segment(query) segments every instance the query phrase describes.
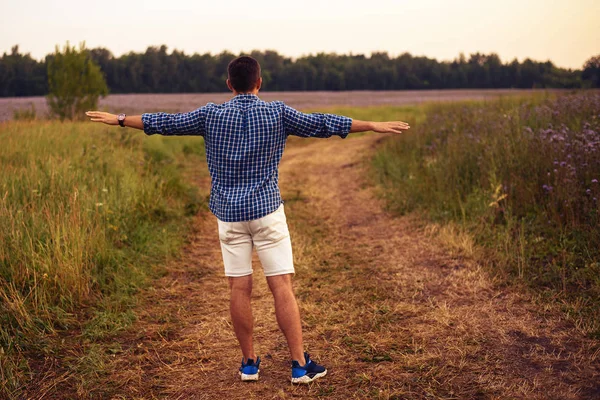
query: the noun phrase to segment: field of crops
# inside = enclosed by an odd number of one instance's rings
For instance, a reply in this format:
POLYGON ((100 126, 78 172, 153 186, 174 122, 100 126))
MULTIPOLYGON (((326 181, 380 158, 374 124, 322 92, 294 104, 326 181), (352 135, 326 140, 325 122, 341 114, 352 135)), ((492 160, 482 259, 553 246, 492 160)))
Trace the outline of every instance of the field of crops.
MULTIPOLYGON (((260 97, 266 101, 281 100, 293 107, 304 109, 321 108, 339 105, 356 107, 394 105, 411 105, 429 102, 444 102, 466 100, 482 100, 505 96, 521 95, 539 92, 542 90, 522 90, 500 89, 498 90, 432 90, 410 91, 353 91, 331 92, 261 92, 260 97)), ((144 94, 110 95, 100 101, 100 109, 112 112, 124 112, 130 114, 161 111, 170 112, 183 112, 192 110, 209 102, 221 103, 231 98, 231 93, 212 93, 208 94, 144 94)), ((44 118, 48 112, 45 97, 25 97, 23 98, 0 98, 0 121, 12 119, 15 112, 34 109, 38 117, 44 118)), ((550 90, 559 94, 562 90, 550 90)))

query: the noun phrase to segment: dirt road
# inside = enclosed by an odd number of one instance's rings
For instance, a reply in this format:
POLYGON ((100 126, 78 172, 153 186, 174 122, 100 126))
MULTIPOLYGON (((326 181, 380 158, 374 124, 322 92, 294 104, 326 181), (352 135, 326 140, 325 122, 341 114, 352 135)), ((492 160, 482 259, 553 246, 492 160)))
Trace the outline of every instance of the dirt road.
POLYGON ((310 386, 294 387, 288 382, 290 371, 286 344, 276 325, 271 299, 259 264, 255 264, 254 310, 257 351, 262 357, 261 377, 258 383, 241 383, 236 372, 241 358, 229 319, 227 284, 223 276, 215 218, 206 212, 198 216, 196 230, 181 259, 169 266, 169 273, 145 294, 139 320, 129 333, 117 338, 122 350, 113 357, 112 373, 96 393, 103 398, 233 399, 305 398, 459 399, 587 399, 600 398, 600 345, 584 337, 558 314, 533 304, 526 295, 496 285, 476 263, 443 249, 410 218, 396 218, 387 213, 367 179, 365 160, 382 136, 370 135, 350 139, 291 141, 281 164, 281 185, 292 234, 296 263, 296 290, 300 304, 308 352, 330 369, 327 377, 310 386))

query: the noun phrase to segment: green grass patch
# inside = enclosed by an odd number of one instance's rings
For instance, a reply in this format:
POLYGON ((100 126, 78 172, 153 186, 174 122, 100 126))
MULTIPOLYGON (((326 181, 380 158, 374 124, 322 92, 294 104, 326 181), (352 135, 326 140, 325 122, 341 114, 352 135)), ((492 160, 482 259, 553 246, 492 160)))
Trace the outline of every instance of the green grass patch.
POLYGON ((382 145, 373 160, 374 170, 390 208, 400 214, 416 211, 441 224, 454 224, 474 238, 475 242, 487 250, 485 258, 502 277, 525 284, 547 298, 564 302, 567 313, 575 313, 582 329, 590 335, 598 335, 600 327, 600 213, 600 94, 582 92, 563 96, 509 97, 487 102, 461 103, 425 106, 425 121, 414 126, 410 133, 391 138, 382 145))
POLYGON ((189 218, 205 205, 205 199, 184 175, 188 172, 204 171, 204 146, 201 138, 146 137, 143 133, 90 123, 14 122, 0 125, 0 247, 0 384, 9 396, 17 396, 30 379, 30 357, 61 351, 61 344, 55 339, 65 333, 83 337, 86 348, 80 360, 65 360, 67 369, 95 371, 94 365, 86 366, 86 359, 100 366, 98 343, 130 325, 136 318, 132 309, 136 302, 136 294, 154 277, 161 273, 161 264, 169 257, 177 254, 186 237, 189 218))

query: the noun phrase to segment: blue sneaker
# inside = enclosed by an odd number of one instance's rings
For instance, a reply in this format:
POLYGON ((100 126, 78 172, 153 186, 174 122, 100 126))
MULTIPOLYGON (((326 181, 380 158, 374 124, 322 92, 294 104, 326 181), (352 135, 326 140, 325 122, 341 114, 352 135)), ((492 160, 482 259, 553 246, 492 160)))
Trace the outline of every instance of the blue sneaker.
POLYGON ((322 366, 315 363, 314 361, 310 360, 309 354, 305 352, 304 354, 305 360, 305 365, 301 366, 297 360, 292 361, 292 373, 291 382, 297 384, 306 384, 310 383, 316 379, 325 376, 327 372, 326 368, 322 366))
POLYGON ((239 371, 242 381, 258 381, 259 373, 260 357, 258 357, 255 363, 253 359, 248 359, 246 364, 242 358, 242 363, 239 371))

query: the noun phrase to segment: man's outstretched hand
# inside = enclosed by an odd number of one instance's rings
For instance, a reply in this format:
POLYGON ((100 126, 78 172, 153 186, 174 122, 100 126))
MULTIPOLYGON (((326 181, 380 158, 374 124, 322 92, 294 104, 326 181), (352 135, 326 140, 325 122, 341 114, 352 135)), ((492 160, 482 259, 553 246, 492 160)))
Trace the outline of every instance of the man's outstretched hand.
POLYGON ((118 125, 118 122, 117 115, 105 112, 95 111, 90 111, 86 112, 86 116, 88 116, 92 122, 99 122, 104 123, 110 125, 118 125))
POLYGON ((411 128, 408 123, 400 121, 380 122, 368 121, 352 120, 350 132, 356 132, 373 131, 379 133, 390 133, 399 134, 411 128))
MULTIPOLYGON (((86 116, 90 118, 91 121, 96 122, 100 122, 109 125, 119 125, 117 115, 105 112, 95 111, 86 111, 86 116)), ((132 128, 143 130, 144 128, 141 115, 126 115, 123 126, 127 127, 132 128)))
POLYGON ((392 133, 399 134, 406 130, 411 129, 408 123, 400 121, 393 121, 389 122, 374 122, 372 131, 379 133, 392 133))

